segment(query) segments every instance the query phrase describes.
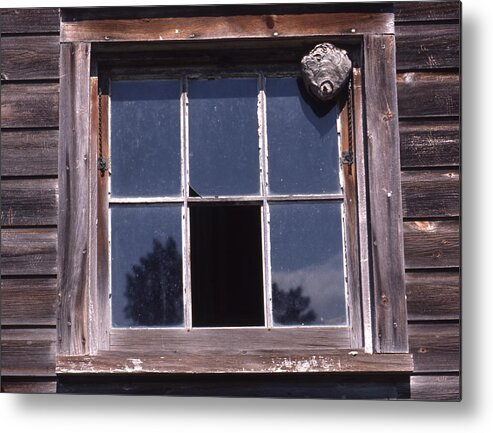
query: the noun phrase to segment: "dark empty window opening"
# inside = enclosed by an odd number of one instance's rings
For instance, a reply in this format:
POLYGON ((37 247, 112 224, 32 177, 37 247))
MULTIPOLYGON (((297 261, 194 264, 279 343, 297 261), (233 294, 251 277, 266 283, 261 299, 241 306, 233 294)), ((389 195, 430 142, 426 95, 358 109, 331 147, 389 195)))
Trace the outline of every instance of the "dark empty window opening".
POLYGON ((190 207, 191 277, 192 289, 192 327, 201 327, 264 326, 264 317, 261 210, 260 205, 211 205, 190 207))

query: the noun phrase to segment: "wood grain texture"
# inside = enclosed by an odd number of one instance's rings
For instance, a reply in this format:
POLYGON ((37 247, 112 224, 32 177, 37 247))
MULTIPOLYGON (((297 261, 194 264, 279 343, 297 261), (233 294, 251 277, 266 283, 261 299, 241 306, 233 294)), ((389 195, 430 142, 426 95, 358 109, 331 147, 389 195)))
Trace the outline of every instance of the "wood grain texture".
POLYGON ((51 229, 27 228, 25 229, 3 229, 1 233, 1 269, 2 275, 52 275, 57 273, 57 229, 51 229))
POLYGON ((123 352, 128 351, 150 352, 161 351, 182 352, 199 354, 205 351, 210 351, 212 343, 214 351, 227 354, 240 353, 249 353, 273 350, 288 352, 292 350, 299 351, 307 351, 326 350, 334 348, 350 348, 350 339, 348 329, 344 328, 327 327, 327 328, 283 328, 272 329, 238 328, 234 329, 220 328, 205 329, 193 328, 189 331, 182 329, 124 329, 112 328, 110 338, 110 349, 123 352))
POLYGON ((397 80, 399 107, 399 115, 401 118, 412 117, 421 117, 458 116, 460 113, 460 86, 458 73, 410 72, 406 72, 397 74, 397 80))
MULTIPOLYGON (((363 330, 361 294, 360 264, 359 238, 357 187, 357 174, 356 167, 352 165, 342 165, 344 189, 345 216, 344 220, 345 224, 347 272, 347 278, 349 314, 349 321, 351 328, 350 336, 352 340, 351 347, 355 348, 359 348, 363 347, 363 330)), ((353 138, 355 134, 353 125, 349 123, 348 109, 358 104, 352 101, 353 93, 359 93, 355 99, 361 98, 361 87, 357 85, 348 95, 340 108, 340 119, 342 124, 341 133, 341 152, 350 152, 354 154, 355 144, 353 138)), ((356 114, 353 109, 352 116, 362 115, 360 113, 356 114)), ((357 76, 355 80, 359 84, 357 76)))
POLYGON ((57 165, 58 145, 58 130, 32 130, 10 131, 6 130, 1 132, 1 176, 56 176, 58 171, 57 165))
POLYGON ((403 211, 405 218, 442 217, 452 217, 460 215, 460 179, 458 170, 406 170, 401 173, 402 185, 403 211))
POLYGON ((460 123, 458 118, 440 120, 427 120, 425 119, 417 121, 409 120, 401 120, 399 125, 400 131, 401 161, 401 167, 406 168, 423 167, 458 166, 460 162, 460 123))
POLYGON ((406 269, 424 269, 440 267, 443 268, 455 268, 460 266, 460 244, 459 221, 408 221, 404 223, 404 236, 405 258, 406 269))
POLYGON ((2 351, 1 364, 1 372, 2 376, 55 376, 55 351, 56 329, 42 329, 2 329, 1 338, 1 347, 2 351))
POLYGON ((131 19, 108 20, 91 20, 75 22, 63 22, 61 29, 61 42, 102 42, 127 40, 132 41, 173 41, 192 40, 274 38, 299 37, 312 37, 326 35, 354 35, 370 33, 394 33, 393 15, 386 13, 375 14, 369 13, 350 13, 328 13, 283 15, 197 16, 188 17, 131 19))
POLYGON ((411 392, 410 399, 414 400, 435 401, 461 401, 461 390, 460 375, 413 375, 410 380, 411 382, 410 390, 411 392))
POLYGON ((442 24, 438 23, 426 24, 402 25, 396 27, 396 65, 398 70, 434 70, 460 67, 460 23, 451 23, 442 24))
POLYGON ((434 373, 443 372, 458 372, 460 368, 460 324, 450 324, 431 323, 427 324, 409 324, 409 338, 410 350, 414 358, 414 373, 432 372, 434 373))
POLYGON ((59 35, 52 36, 28 36, 6 37, 2 38, 1 45, 1 70, 0 72, 2 80, 29 80, 58 79, 59 75, 59 35))
POLYGON ((57 293, 56 288, 57 284, 55 278, 39 278, 19 279, 1 279, 1 321, 2 325, 18 325, 29 326, 44 325, 56 325, 56 309, 57 293))
POLYGON ((4 393, 31 394, 47 394, 56 393, 57 383, 52 377, 44 378, 36 378, 32 377, 30 378, 10 377, 1 377, 1 392, 4 393))
POLYGON ((408 309, 408 316, 409 320, 456 320, 460 318, 460 275, 456 270, 449 272, 406 272, 406 283, 407 303, 408 309))
POLYGON ((62 393, 95 394, 165 395, 196 396, 257 397, 346 399, 407 399, 410 395, 410 380, 408 375, 385 374, 381 375, 365 375, 321 374, 305 373, 300 375, 286 374, 252 374, 245 375, 231 375, 225 374, 217 375, 148 375, 126 376, 122 375, 82 376, 73 375, 59 376, 57 392, 62 393))
POLYGON ((1 194, 2 207, 1 208, 1 224, 5 227, 14 226, 57 225, 58 201, 58 183, 56 179, 10 179, 2 181, 1 194))
POLYGON ((1 9, 1 25, 0 30, 2 34, 35 33, 58 33, 60 25, 59 14, 59 8, 34 8, 32 9, 1 9))
POLYGON ((294 352, 289 355, 272 351, 261 354, 242 354, 228 355, 213 353, 189 354, 185 356, 173 353, 160 353, 152 355, 148 354, 113 352, 101 352, 95 356, 57 356, 56 374, 120 374, 124 373, 139 374, 159 373, 188 374, 222 374, 237 373, 241 374, 264 373, 333 373, 365 372, 369 373, 392 372, 403 373, 413 371, 413 363, 412 356, 408 354, 366 354, 362 352, 338 353, 317 352, 310 354, 298 353, 294 352))
POLYGON ((41 83, 32 84, 28 83, 18 84, 7 84, 1 85, 1 128, 23 128, 46 127, 58 127, 58 94, 59 88, 58 84, 51 83, 47 84, 41 83))
POLYGON ((365 76, 365 92, 367 119, 368 157, 368 177, 372 259, 376 332, 377 338, 375 346, 376 352, 406 352, 408 348, 407 331, 407 320, 404 278, 404 259, 402 239, 402 210, 398 124, 397 99, 395 84, 395 41, 393 36, 368 36, 364 38, 365 76))
POLYGON ((90 44, 63 44, 61 50, 61 76, 60 83, 62 94, 60 105, 59 185, 60 190, 59 235, 58 243, 59 289, 60 298, 59 315, 57 322, 58 338, 58 351, 62 354, 82 354, 86 352, 88 304, 88 287, 89 189, 89 164, 88 160, 89 144, 89 74, 90 44))
POLYGON ((395 22, 425 21, 434 22, 442 20, 457 20, 460 18, 461 10, 461 3, 458 1, 416 1, 400 2, 394 2, 395 22))

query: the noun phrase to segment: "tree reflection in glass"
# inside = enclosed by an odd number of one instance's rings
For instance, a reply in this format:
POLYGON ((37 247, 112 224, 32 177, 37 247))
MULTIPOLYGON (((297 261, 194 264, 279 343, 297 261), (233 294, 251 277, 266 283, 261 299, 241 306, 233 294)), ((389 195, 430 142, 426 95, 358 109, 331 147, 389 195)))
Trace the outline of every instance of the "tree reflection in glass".
POLYGON ((151 327, 155 326, 170 327, 182 326, 184 321, 183 306, 181 217, 181 206, 171 205, 118 205, 111 208, 111 250, 112 316, 113 326, 120 327, 144 326, 151 327))
POLYGON ((159 240, 153 239, 153 251, 140 259, 140 265, 134 265, 131 273, 126 274, 127 283, 125 293, 127 304, 124 310, 126 318, 131 320, 135 326, 171 326, 180 325, 183 321, 182 274, 182 260, 177 248, 176 241, 170 236, 164 247, 159 240))

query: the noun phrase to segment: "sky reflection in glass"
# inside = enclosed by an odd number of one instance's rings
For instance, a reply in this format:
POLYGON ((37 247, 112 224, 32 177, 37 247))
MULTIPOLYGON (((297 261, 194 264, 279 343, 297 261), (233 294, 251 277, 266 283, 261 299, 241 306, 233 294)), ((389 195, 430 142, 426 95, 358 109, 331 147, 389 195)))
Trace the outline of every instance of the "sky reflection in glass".
POLYGON ((273 308, 274 323, 279 326, 286 325, 346 325, 346 309, 341 218, 341 203, 318 203, 280 204, 271 204, 270 217, 273 308))

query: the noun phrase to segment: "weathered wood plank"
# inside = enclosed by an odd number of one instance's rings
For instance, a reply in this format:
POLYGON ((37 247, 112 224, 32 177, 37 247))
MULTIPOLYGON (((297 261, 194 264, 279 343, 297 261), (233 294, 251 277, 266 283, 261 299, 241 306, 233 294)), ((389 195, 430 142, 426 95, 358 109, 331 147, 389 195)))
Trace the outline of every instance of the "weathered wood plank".
POLYGON ((40 325, 56 325, 56 307, 57 293, 56 288, 57 284, 55 278, 39 278, 19 279, 1 279, 1 319, 2 325, 27 325, 31 326, 40 325))
POLYGON ((6 130, 1 132, 1 176, 52 176, 57 175, 58 130, 38 130, 10 131, 6 130))
POLYGON ((328 350, 334 348, 350 348, 350 340, 347 328, 278 328, 269 330, 263 329, 247 328, 231 329, 219 328, 209 329, 193 328, 189 331, 182 329, 121 329, 115 328, 111 330, 110 341, 110 349, 120 351, 133 351, 146 352, 159 350, 166 351, 176 351, 201 354, 199 353, 211 350, 211 341, 214 345, 214 350, 227 354, 269 350, 274 350, 287 352, 291 350, 304 351, 328 350))
POLYGON ((58 336, 58 351, 62 354, 86 354, 88 302, 88 276, 89 202, 89 160, 89 82, 90 44, 62 44, 61 53, 61 75, 60 84, 63 97, 60 102, 59 186, 60 190, 60 199, 58 252, 60 306, 57 324, 58 336))
POLYGON ((460 23, 449 24, 432 23, 434 24, 404 25, 396 26, 396 65, 398 70, 423 70, 449 68, 460 68, 460 23))
POLYGON ((283 374, 252 374, 245 375, 155 375, 127 375, 79 376, 75 375, 59 376, 57 393, 93 394, 169 395, 192 396, 261 397, 347 399, 408 399, 410 395, 409 376, 396 374, 369 375, 317 374, 305 373, 301 375, 283 374))
POLYGON ((412 117, 449 116, 457 116, 460 112, 460 92, 459 73, 407 72, 397 74, 397 82, 399 106, 399 114, 400 118, 412 117))
POLYGON ((170 352, 151 355, 147 354, 143 356, 138 353, 108 352, 101 352, 95 356, 57 356, 56 373, 61 374, 113 374, 130 373, 134 374, 165 373, 181 374, 236 373, 243 374, 250 373, 337 373, 364 372, 369 373, 392 372, 411 372, 413 368, 412 356, 408 354, 369 354, 354 351, 350 353, 333 353, 321 352, 309 354, 298 353, 294 352, 288 356, 282 353, 270 352, 259 354, 242 354, 228 355, 213 353, 190 354, 184 355, 170 352))
POLYGON ((38 394, 56 393, 57 383, 53 378, 30 378, 8 377, 1 377, 1 393, 38 394))
POLYGON ((3 84, 1 87, 1 128, 23 128, 46 127, 58 127, 58 84, 53 83, 45 84, 26 84, 3 84))
POLYGON ((433 375, 411 375, 410 399, 415 400, 438 401, 461 401, 461 387, 459 375, 449 375, 445 376, 433 375))
POLYGON ((405 217, 409 218, 424 217, 451 217, 460 215, 460 179, 458 170, 443 170, 423 171, 406 170, 401 173, 402 185, 403 211, 405 217))
POLYGON ((2 329, 1 336, 1 347, 2 351, 1 364, 1 370, 2 376, 55 376, 55 352, 56 330, 48 328, 41 329, 2 329))
POLYGON ((2 80, 29 80, 58 79, 59 75, 59 36, 56 35, 52 36, 29 36, 7 37, 2 38, 1 45, 1 66, 0 74, 2 80))
POLYGON ((274 38, 297 37, 311 37, 327 35, 354 35, 370 33, 394 33, 393 14, 383 13, 378 14, 350 12, 346 13, 320 13, 316 14, 272 15, 202 16, 163 18, 158 18, 106 20, 92 20, 73 22, 63 22, 61 29, 61 42, 102 42, 127 40, 136 41, 175 41, 192 40, 274 38))
POLYGON ((452 118, 443 120, 428 120, 424 119, 419 121, 407 120, 401 120, 399 125, 400 131, 401 161, 401 167, 405 168, 424 167, 458 166, 460 162, 460 124, 459 119, 452 118))
POLYGON ((409 320, 455 320, 460 318, 460 275, 458 271, 446 272, 410 272, 408 271, 405 278, 406 282, 406 287, 408 311, 408 316, 409 320))
POLYGON ((1 25, 0 30, 2 34, 31 33, 55 33, 59 32, 60 23, 59 16, 59 8, 34 8, 32 9, 3 9, 0 11, 1 21, 1 25))
POLYGON ((443 267, 441 268, 460 267, 460 244, 459 221, 408 221, 403 223, 404 229, 405 264, 407 269, 430 268, 443 267))
POLYGON ((423 21, 458 20, 460 18, 461 8, 461 3, 458 1, 417 1, 401 2, 394 2, 395 21, 398 22, 423 21))
POLYGON ((459 324, 448 324, 431 323, 427 324, 409 324, 409 338, 410 350, 414 357, 414 373, 427 372, 458 372, 460 368, 460 328, 459 324))
POLYGON ((3 227, 14 226, 53 225, 57 224, 58 200, 58 183, 56 179, 11 179, 2 181, 1 194, 2 207, 1 208, 1 223, 3 227))
POLYGON ((377 352, 406 352, 408 348, 404 274, 404 261, 402 245, 402 204, 401 193, 397 98, 395 86, 395 40, 393 36, 368 36, 364 38, 365 74, 365 101, 372 101, 367 104, 368 169, 369 199, 370 203, 371 239, 374 292, 375 317, 377 340, 375 345, 377 352))
POLYGON ((57 233, 56 229, 33 229, 3 229, 1 232, 1 269, 2 275, 45 275, 56 274, 57 268, 56 258, 57 238, 57 233))

